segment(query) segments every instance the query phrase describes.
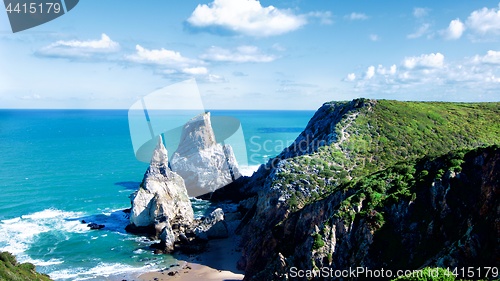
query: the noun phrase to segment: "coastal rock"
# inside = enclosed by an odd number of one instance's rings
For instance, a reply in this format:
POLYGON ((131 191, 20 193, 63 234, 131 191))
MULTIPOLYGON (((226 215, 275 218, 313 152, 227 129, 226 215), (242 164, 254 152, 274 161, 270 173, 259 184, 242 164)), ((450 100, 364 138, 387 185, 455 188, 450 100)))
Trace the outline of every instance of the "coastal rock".
MULTIPOLYGON (((460 167, 460 172, 455 172, 445 156, 432 160, 423 159, 415 164, 416 170, 412 175, 416 178, 425 170, 429 176, 421 177, 413 189, 414 196, 401 196, 394 200, 389 200, 374 208, 369 207, 359 195, 367 191, 360 185, 352 185, 345 190, 338 190, 322 200, 317 201, 288 216, 267 235, 260 245, 255 245, 261 261, 242 259, 239 263, 246 271, 245 280, 286 280, 276 276, 283 276, 293 267, 309 270, 326 267, 333 269, 355 267, 381 268, 392 270, 403 268, 444 267, 461 267, 471 264, 481 267, 499 263, 500 248, 498 244, 500 224, 499 220, 500 210, 499 184, 500 180, 500 147, 494 146, 470 151, 463 158, 464 162, 460 167), (345 202, 349 202, 350 206, 347 210, 345 202)), ((387 178, 381 177, 383 181, 390 182, 387 178)))
MULTIPOLYGON (((333 268, 347 268, 355 265, 366 266, 373 262, 377 269, 400 261, 409 263, 399 266, 416 268, 438 263, 425 253, 428 264, 415 260, 416 254, 405 259, 398 258, 378 259, 370 251, 385 255, 394 248, 407 250, 410 246, 402 245, 394 241, 420 241, 435 250, 448 245, 421 239, 424 235, 414 237, 403 231, 425 226, 428 233, 438 234, 440 229, 454 224, 429 219, 423 223, 413 217, 408 223, 406 215, 423 201, 413 201, 410 196, 423 197, 413 190, 404 190, 409 197, 396 204, 385 203, 384 209, 371 208, 380 197, 379 188, 389 181, 380 180, 377 186, 358 197, 365 198, 369 192, 373 198, 367 198, 352 204, 351 199, 355 192, 348 183, 354 183, 370 174, 387 169, 399 162, 414 160, 427 154, 435 156, 459 149, 469 149, 485 144, 498 143, 498 133, 484 139, 475 127, 481 126, 471 119, 453 113, 440 115, 448 105, 441 105, 377 100, 357 99, 352 101, 326 103, 317 111, 304 130, 291 146, 259 168, 253 176, 236 189, 248 198, 257 197, 256 203, 243 201, 240 205, 246 213, 236 231, 242 234, 242 257, 238 263, 239 267, 245 271, 245 280, 281 280, 273 275, 284 264, 304 269, 326 266, 333 268), (414 124, 420 127, 424 122, 428 130, 408 129, 414 124), (432 119, 434 113, 442 118, 439 122, 432 119), (393 218, 391 225, 396 230, 390 230, 389 224, 383 224, 393 218), (279 259, 281 253, 285 259, 279 259), (466 135, 467 141, 461 140, 466 135)), ((434 216, 450 218, 451 213, 460 216, 456 223, 465 226, 466 214, 460 213, 464 208, 462 202, 451 204, 449 199, 440 200, 445 195, 463 197, 458 188, 454 195, 450 192, 449 183, 464 181, 465 174, 445 170, 443 181, 431 183, 424 188, 433 192, 432 204, 422 204, 421 214, 428 214, 430 210, 441 210, 434 216)), ((480 235, 468 235, 469 246, 465 248, 456 247, 455 253, 466 252, 472 257, 478 250, 473 241, 493 241, 483 235, 487 232, 481 231, 480 235)), ((491 122, 497 122, 498 104, 490 104, 474 109, 478 116, 487 115, 491 122)), ((450 238, 451 232, 439 242, 462 245, 465 241, 450 238)), ((404 170, 394 172, 402 177, 394 182, 405 181, 408 186, 412 181, 404 170)), ((481 185, 479 180, 472 184, 463 184, 471 187, 481 185)), ((488 200, 493 200, 495 192, 490 190, 488 200)), ((477 206, 469 202, 467 206, 473 211, 477 206)), ((489 215, 495 213, 495 208, 489 208, 489 215)), ((452 260, 464 262, 463 256, 452 260)), ((468 223, 475 222, 477 218, 470 218, 468 223)), ((494 232, 490 221, 487 228, 494 232)), ((483 177, 488 178, 491 174, 484 173, 483 177)), ((404 185, 393 189, 406 189, 404 185)), ((461 230, 461 235, 467 234, 461 230)))
POLYGON ((192 118, 183 128, 179 146, 173 155, 170 164, 173 171, 178 174, 184 179, 189 195, 195 197, 208 193, 231 183, 241 176, 237 164, 232 148, 228 145, 222 145, 217 143, 211 124, 210 117, 210 113, 205 113, 192 118))
MULTIPOLYGON (((257 195, 257 199, 252 207, 247 206, 249 213, 238 228, 238 232, 242 232, 244 253, 240 264, 245 264, 245 271, 251 275, 254 269, 266 267, 268 261, 261 257, 275 255, 274 251, 277 241, 273 239, 272 228, 288 217, 291 212, 290 199, 299 194, 305 198, 311 198, 317 187, 309 182, 299 185, 294 182, 284 183, 281 176, 302 173, 306 179, 317 171, 309 171, 303 165, 296 168, 304 171, 293 170, 289 169, 290 159, 299 156, 313 154, 321 147, 331 145, 337 145, 340 141, 344 142, 348 137, 343 135, 339 135, 338 126, 342 128, 341 133, 354 122, 360 111, 369 111, 377 102, 373 100, 359 99, 348 102, 336 102, 326 103, 316 112, 303 131, 289 147, 284 150, 276 157, 269 160, 267 164, 260 166, 258 170, 248 181, 243 189, 243 192, 257 195)), ((353 168, 345 166, 345 170, 353 168)), ((297 204, 296 208, 303 207, 297 204)))
MULTIPOLYGON (((193 222, 193 211, 184 182, 181 176, 171 171, 168 165, 168 153, 160 136, 157 146, 153 154, 150 165, 145 174, 139 189, 131 195, 131 202, 132 206, 130 216, 130 225, 129 229, 149 229, 149 233, 157 237, 161 234, 165 238, 167 242, 171 240, 173 233, 171 229, 172 224, 189 225, 193 222)), ((172 248, 172 245, 167 245, 167 248, 172 248)))
POLYGON ((87 226, 88 227, 92 230, 97 230, 101 229, 105 227, 105 225, 94 223, 91 223, 87 224, 87 226))
POLYGON ((160 245, 159 249, 160 249, 166 252, 171 252, 174 250, 174 246, 176 241, 176 238, 173 230, 172 229, 171 225, 167 223, 163 229, 162 229, 159 239, 160 237, 160 245))
POLYGON ((210 215, 204 219, 202 221, 194 230, 196 237, 200 239, 212 239, 227 238, 229 235, 227 225, 224 219, 224 211, 220 208, 216 208, 210 215))

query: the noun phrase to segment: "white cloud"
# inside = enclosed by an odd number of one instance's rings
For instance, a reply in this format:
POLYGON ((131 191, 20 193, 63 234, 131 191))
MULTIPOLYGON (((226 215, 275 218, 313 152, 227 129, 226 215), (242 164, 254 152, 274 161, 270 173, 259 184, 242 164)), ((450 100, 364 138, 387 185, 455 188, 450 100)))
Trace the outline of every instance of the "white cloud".
POLYGON ((379 36, 376 34, 370 34, 369 36, 370 40, 375 42, 380 40, 379 36))
POLYGON ((407 35, 407 38, 411 39, 415 39, 421 37, 429 32, 430 24, 426 23, 425 23, 421 25, 414 33, 407 35))
POLYGON ((205 76, 209 74, 209 70, 203 66, 205 63, 198 60, 185 57, 179 52, 162 48, 160 49, 148 49, 136 44, 136 52, 137 53, 125 56, 125 59, 131 62, 146 65, 153 66, 157 73, 164 75, 177 75, 177 76, 185 74, 186 75, 205 76))
POLYGON ((413 16, 416 18, 421 18, 427 16, 429 12, 429 9, 427 8, 416 7, 413 11, 413 16))
POLYGON ((357 78, 356 77, 355 73, 349 73, 346 78, 345 80, 348 81, 353 81, 357 78))
POLYGON ((473 60, 476 63, 497 64, 500 64, 500 51, 497 51, 489 50, 486 55, 482 56, 476 55, 473 60))
POLYGON ((228 81, 222 76, 213 74, 209 74, 209 75, 205 77, 205 81, 207 82, 214 83, 223 83, 228 81))
POLYGON ((267 55, 262 53, 257 47, 253 46, 240 46, 234 50, 230 50, 218 47, 212 47, 204 54, 199 57, 205 60, 225 62, 236 62, 240 63, 251 62, 269 62, 273 61, 277 58, 272 55, 267 55))
POLYGON ((263 7, 259 1, 253 0, 215 0, 208 4, 199 4, 187 20, 190 25, 197 28, 221 28, 236 33, 259 37, 265 37, 282 34, 296 30, 307 23, 306 15, 295 15, 292 11, 279 9, 272 6, 263 7))
POLYGON ((160 49, 154 49, 150 50, 143 47, 139 45, 136 45, 136 53, 132 55, 128 55, 127 59, 134 62, 148 64, 153 64, 171 66, 187 66, 190 64, 195 62, 194 60, 184 57, 178 52, 162 48, 160 49))
POLYGON ((375 67, 373 66, 369 66, 365 74, 365 79, 372 79, 374 77, 375 73, 375 67))
POLYGON ((67 41, 58 41, 55 43, 51 45, 54 46, 62 46, 76 48, 85 48, 97 50, 104 50, 108 51, 110 50, 114 50, 119 47, 119 44, 111 40, 110 37, 103 33, 100 40, 79 41, 75 40, 67 41))
POLYGON ((448 28, 443 32, 443 34, 446 39, 452 40, 459 39, 462 35, 465 29, 465 25, 457 18, 457 19, 451 21, 448 28))
POLYGON ((406 57, 403 62, 403 66, 408 69, 421 68, 439 68, 443 67, 444 63, 444 57, 445 56, 440 53, 433 53, 429 54, 423 54, 417 57, 406 57))
POLYGON ((396 65, 395 64, 391 66, 390 69, 390 74, 394 75, 396 73, 397 69, 396 65))
POLYGON ((116 52, 120 49, 120 45, 116 42, 110 39, 110 37, 103 33, 99 40, 86 40, 88 41, 71 40, 67 41, 61 40, 51 44, 39 50, 36 54, 44 56, 56 57, 75 58, 91 57, 93 55, 103 54, 116 52))
MULTIPOLYGON (((414 57, 406 57, 402 63, 403 67, 398 68, 395 64, 388 68, 381 65, 368 67, 363 80, 358 79, 353 85, 353 90, 368 95, 372 94, 377 96, 384 95, 405 95, 407 99, 426 100, 462 100, 476 97, 477 98, 489 100, 497 98, 500 87, 500 51, 489 50, 485 55, 477 55, 472 58, 466 58, 444 63, 444 55, 438 53, 426 54, 414 57)), ((358 74, 350 73, 347 77, 356 77, 358 74)), ((348 78, 343 81, 350 81, 348 78)))
POLYGON ((468 18, 466 22, 467 26, 468 27, 475 32, 481 35, 491 34, 500 35, 500 8, 493 8, 489 9, 485 7, 479 10, 473 11, 468 18))
POLYGON ((353 13, 350 14, 345 16, 346 19, 353 20, 367 20, 369 18, 366 14, 362 13, 351 12, 353 13))
POLYGON ((184 68, 183 67, 182 72, 188 74, 197 75, 208 74, 208 72, 207 68, 203 67, 193 67, 189 68, 184 68))
POLYGON ((389 69, 386 68, 382 65, 378 65, 377 70, 377 74, 384 75, 393 75, 395 74, 397 69, 396 65, 392 65, 389 69))

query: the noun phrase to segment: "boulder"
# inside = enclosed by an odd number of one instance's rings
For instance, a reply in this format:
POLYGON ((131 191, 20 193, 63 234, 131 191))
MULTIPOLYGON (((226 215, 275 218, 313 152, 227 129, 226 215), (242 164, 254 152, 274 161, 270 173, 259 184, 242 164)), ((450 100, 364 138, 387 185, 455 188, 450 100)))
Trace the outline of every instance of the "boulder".
POLYGON ((97 230, 101 229, 105 227, 105 225, 94 223, 91 223, 87 224, 87 226, 88 227, 92 230, 97 230))
POLYGON ((194 232, 197 238, 206 240, 211 239, 228 238, 229 234, 226 222, 224 220, 224 213, 221 208, 217 208, 207 217, 202 220, 194 230, 194 232))
POLYGON ((173 171, 178 174, 184 179, 189 195, 195 197, 206 194, 229 184, 241 176, 232 148, 228 145, 222 145, 217 143, 210 119, 210 113, 204 113, 193 118, 184 125, 179 145, 172 157, 170 164, 173 171))

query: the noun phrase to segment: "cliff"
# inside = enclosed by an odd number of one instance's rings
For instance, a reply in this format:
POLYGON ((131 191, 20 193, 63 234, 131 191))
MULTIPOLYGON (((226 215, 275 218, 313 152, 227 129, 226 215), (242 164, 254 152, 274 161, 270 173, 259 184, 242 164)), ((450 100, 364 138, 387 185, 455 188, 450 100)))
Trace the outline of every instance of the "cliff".
POLYGON ((290 272, 291 267, 310 270, 325 267, 336 269, 363 267, 396 271, 400 269, 416 269, 428 266, 439 267, 490 267, 500 264, 500 232, 500 199, 500 147, 493 146, 465 152, 452 153, 431 160, 423 159, 417 162, 401 163, 382 171, 341 186, 338 191, 291 214, 271 229, 272 234, 266 243, 275 245, 265 268, 254 276, 254 280, 286 280, 280 277, 290 272))
POLYGON ((453 103, 403 102, 359 99, 348 102, 329 102, 320 108, 293 144, 265 165, 249 180, 237 188, 249 198, 240 205, 248 212, 239 229, 242 234, 242 257, 237 265, 246 271, 245 280, 261 280, 275 278, 292 266, 308 269, 322 267, 341 268, 358 265, 378 267, 388 264, 413 268, 429 265, 461 264, 474 260, 481 263, 477 253, 463 254, 468 249, 457 247, 464 244, 459 238, 468 233, 473 241, 479 236, 481 247, 468 247, 473 251, 491 251, 491 241, 484 237, 484 229, 496 229, 491 219, 481 224, 477 219, 481 209, 494 217, 498 194, 496 187, 484 190, 477 186, 488 186, 489 177, 498 169, 495 158, 497 147, 479 153, 486 153, 487 166, 469 164, 481 158, 468 153, 467 159, 458 157, 453 163, 465 171, 462 178, 453 171, 447 172, 451 166, 438 159, 433 162, 429 159, 460 149, 468 149, 500 143, 500 103, 453 103), (470 193, 491 203, 493 207, 479 207, 472 201, 460 201, 463 196, 470 193), (469 190, 448 193, 447 183, 456 181, 459 186, 468 186, 469 190), (460 223, 461 231, 453 234, 448 222, 460 223), (421 168, 424 162, 436 166, 443 165, 437 171, 421 168), (429 227, 415 236, 409 234, 407 229, 416 230, 425 225, 429 227), (377 185, 360 184, 371 177, 377 177, 377 185), (432 241, 428 238, 447 228, 444 236, 432 241), (442 198, 446 195, 453 204, 442 207, 442 198), (394 251, 405 247, 415 250, 413 254, 394 251), (427 174, 419 184, 413 183, 420 173, 427 174), (458 210, 466 202, 471 212, 458 210), (424 211, 433 204, 439 206, 432 212, 424 211), (418 215, 426 215, 425 224, 418 220, 418 215), (484 174, 475 174, 474 169, 484 169, 484 174), (406 163, 406 169, 398 166, 400 162, 406 163), (481 225, 473 229, 470 224, 481 225), (421 248, 434 249, 427 252, 421 248))
POLYGON ((0 252, 0 280, 7 280, 30 281, 49 281, 51 280, 47 275, 38 273, 35 270, 35 265, 28 263, 19 264, 13 255, 7 252, 0 252))

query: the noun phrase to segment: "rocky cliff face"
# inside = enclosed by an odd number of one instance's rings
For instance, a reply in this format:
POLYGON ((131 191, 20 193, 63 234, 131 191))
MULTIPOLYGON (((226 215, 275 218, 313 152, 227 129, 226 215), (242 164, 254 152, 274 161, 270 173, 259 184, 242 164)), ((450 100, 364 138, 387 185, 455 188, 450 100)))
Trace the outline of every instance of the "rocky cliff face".
POLYGON ((160 137, 149 167, 145 174, 139 189, 135 193, 131 195, 131 201, 132 207, 130 217, 130 224, 129 229, 135 228, 137 233, 141 231, 152 234, 157 237, 161 237, 166 243, 165 247, 169 250, 173 250, 173 244, 175 239, 171 225, 190 225, 193 221, 193 211, 184 182, 181 176, 171 171, 168 165, 168 153, 160 137))
POLYGON ((238 169, 237 162, 231 147, 227 145, 218 144, 211 125, 210 117, 210 113, 206 113, 197 116, 192 119, 184 126, 180 141, 179 146, 173 155, 171 161, 171 168, 184 179, 189 195, 193 197, 199 196, 213 191, 229 184, 241 176, 238 169))
POLYGON ((310 197, 312 192, 318 188, 308 175, 312 172, 306 166, 290 168, 290 158, 315 153, 322 147, 334 143, 338 145, 339 141, 345 139, 344 130, 337 130, 338 125, 345 129, 362 111, 368 111, 377 102, 368 100, 356 100, 346 103, 328 103, 322 106, 315 114, 304 130, 290 147, 284 150, 280 155, 261 166, 244 187, 242 192, 257 194, 257 199, 252 211, 254 214, 245 227, 243 233, 243 256, 239 263, 240 268, 244 269, 250 277, 256 271, 265 267, 268 262, 268 257, 274 255, 274 250, 278 241, 272 238, 271 228, 289 216, 291 210, 290 201, 297 193, 301 193, 303 197, 310 197), (281 176, 296 173, 304 175, 301 181, 306 184, 299 185, 283 182, 281 176))
POLYGON ((500 147, 494 146, 474 150, 464 155, 461 164, 456 165, 459 158, 446 156, 431 160, 424 159, 414 165, 415 169, 406 170, 406 174, 396 168, 376 174, 356 184, 351 184, 321 200, 307 206, 273 227, 260 251, 265 262, 247 268, 246 280, 294 280, 285 277, 291 267, 309 269, 325 267, 340 269, 359 266, 377 269, 415 269, 427 266, 452 267, 469 267, 494 266, 500 263, 500 219, 500 147), (395 180, 396 173, 414 177, 408 188, 409 194, 401 193, 401 183, 395 180), (374 190, 382 182, 389 183, 384 188, 388 190, 378 204, 367 189, 374 190))
MULTIPOLYGON (((483 119, 476 124, 476 119, 465 117, 470 114, 489 118, 489 122, 498 123, 499 104, 473 105, 418 103, 407 103, 359 99, 349 102, 333 102, 324 104, 316 113, 297 140, 277 157, 261 167, 248 181, 237 187, 241 193, 255 198, 246 200, 242 207, 247 213, 239 229, 242 233, 242 257, 238 263, 239 267, 245 270, 247 280, 280 280, 274 272, 283 273, 292 266, 308 269, 323 266, 338 268, 353 265, 379 266, 400 261, 408 267, 421 266, 434 264, 430 254, 417 251, 429 242, 429 237, 448 225, 442 220, 434 220, 428 234, 421 233, 413 237, 403 227, 413 230, 424 225, 416 218, 405 215, 424 213, 428 205, 424 190, 434 188, 436 198, 449 194, 440 190, 438 181, 431 187, 416 186, 412 180, 418 175, 400 168, 389 168, 401 161, 413 161, 426 155, 439 155, 458 148, 469 148, 488 143, 500 143, 500 131, 484 127, 483 119), (359 187, 352 186, 362 179, 368 179, 369 175, 384 169, 390 170, 394 173, 386 176, 396 183, 393 187, 384 184, 381 178, 376 185, 368 188, 368 183, 359 187), (400 259, 391 251, 409 245, 403 243, 414 243, 415 254, 400 259), (403 240, 402 244, 386 246, 399 239, 403 240), (426 206, 416 213, 414 206, 426 206), (427 260, 418 260, 421 255, 427 260)), ((450 221, 472 223, 465 213, 460 215, 460 219, 451 219, 444 209, 433 212, 426 222, 430 223, 430 218, 444 217, 450 221)), ((451 229, 446 237, 439 240, 441 244, 429 244, 430 248, 448 247, 448 243, 456 245, 456 236, 451 237, 451 229)), ((445 176, 444 165, 433 174, 438 178, 445 176)), ((421 169, 422 174, 431 174, 429 169, 421 169)), ((482 183, 478 180, 470 186, 482 183)), ((460 202, 452 208, 459 208, 460 202)))

